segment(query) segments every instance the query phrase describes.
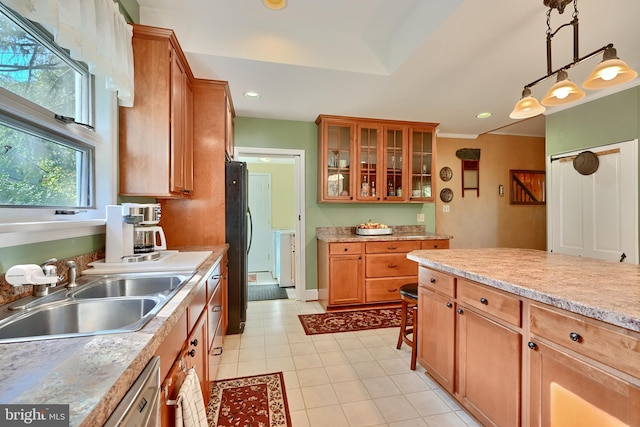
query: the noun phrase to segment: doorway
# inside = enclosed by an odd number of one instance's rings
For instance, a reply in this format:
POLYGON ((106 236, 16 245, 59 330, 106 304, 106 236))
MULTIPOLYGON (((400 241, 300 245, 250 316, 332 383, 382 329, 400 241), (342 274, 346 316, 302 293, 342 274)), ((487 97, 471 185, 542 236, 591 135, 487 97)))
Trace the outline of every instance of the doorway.
MULTIPOLYGON (((275 236, 290 228, 292 237, 291 242, 291 261, 292 266, 290 270, 294 287, 290 297, 306 302, 305 259, 305 222, 304 218, 305 198, 305 155, 304 150, 242 147, 235 147, 234 154, 235 159, 249 163, 253 162, 274 163, 280 162, 284 164, 288 162, 293 165, 293 189, 289 188, 283 191, 293 192, 292 208, 284 215, 291 216, 286 218, 284 222, 277 222, 283 219, 278 216, 272 216, 272 234, 268 239, 268 249, 270 253, 271 271, 276 269, 273 264, 276 253, 275 236)), ((272 180, 271 193, 278 193, 277 183, 272 180)))

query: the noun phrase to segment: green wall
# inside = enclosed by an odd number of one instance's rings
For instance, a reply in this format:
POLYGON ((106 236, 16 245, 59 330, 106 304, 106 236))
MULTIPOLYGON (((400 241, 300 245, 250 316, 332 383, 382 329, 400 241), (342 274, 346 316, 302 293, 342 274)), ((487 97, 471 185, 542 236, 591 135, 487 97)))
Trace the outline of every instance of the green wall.
POLYGON ((546 116, 546 156, 636 139, 640 136, 640 87, 636 87, 546 116))
POLYGON ((52 258, 64 259, 89 253, 105 248, 105 234, 74 238, 16 246, 4 248, 0 248, 0 274, 4 274, 11 266, 18 264, 41 264, 45 261, 52 258))
POLYGON ((408 225, 417 224, 416 217, 418 213, 425 213, 427 231, 435 231, 435 207, 434 203, 422 204, 373 204, 317 203, 317 177, 318 173, 317 156, 317 128, 314 122, 306 122, 236 117, 234 121, 234 142, 237 147, 255 147, 305 150, 305 186, 306 198, 305 202, 306 218, 305 240, 306 260, 306 289, 317 289, 317 255, 315 233, 316 227, 339 226, 354 226, 369 219, 393 225, 408 225))

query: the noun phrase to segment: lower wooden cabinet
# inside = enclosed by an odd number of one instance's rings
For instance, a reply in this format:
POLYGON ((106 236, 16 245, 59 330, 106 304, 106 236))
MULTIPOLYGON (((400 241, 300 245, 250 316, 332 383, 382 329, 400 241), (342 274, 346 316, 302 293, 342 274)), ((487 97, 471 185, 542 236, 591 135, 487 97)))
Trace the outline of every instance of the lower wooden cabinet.
POLYGON ((617 376, 604 371, 589 363, 546 345, 534 339, 529 343, 530 347, 529 357, 530 361, 529 373, 530 383, 530 427, 568 426, 599 427, 640 426, 640 388, 617 376))
POLYGON ((407 259, 407 253, 421 249, 441 249, 448 248, 448 240, 444 239, 422 241, 418 240, 368 241, 361 243, 357 242, 329 243, 318 240, 318 283, 319 301, 325 308, 384 303, 397 303, 401 301, 399 290, 401 286, 418 282, 418 267, 415 261, 407 259))
POLYGON ((466 280, 420 266, 420 279, 418 309, 419 327, 418 361, 433 378, 462 403, 483 425, 511 427, 521 425, 522 337, 520 330, 520 306, 517 299, 466 280), (498 308, 504 306, 514 310, 508 317, 514 323, 502 322, 498 308))
POLYGON ((457 320, 456 336, 458 341, 457 356, 458 378, 456 391, 466 406, 484 425, 509 426, 520 426, 521 376, 521 352, 522 334, 491 320, 459 304, 456 310, 457 320))
POLYGON ((452 298, 436 293, 421 286, 418 290, 418 320, 419 324, 418 351, 417 359, 419 364, 450 393, 454 392, 454 369, 455 363, 454 359, 455 339, 455 302, 452 298))
POLYGON ((207 326, 207 313, 203 312, 194 327, 187 340, 187 346, 184 355, 184 363, 186 370, 194 368, 199 380, 205 405, 207 406, 210 394, 208 388, 209 381, 208 370, 208 363, 207 340, 208 335, 207 326))

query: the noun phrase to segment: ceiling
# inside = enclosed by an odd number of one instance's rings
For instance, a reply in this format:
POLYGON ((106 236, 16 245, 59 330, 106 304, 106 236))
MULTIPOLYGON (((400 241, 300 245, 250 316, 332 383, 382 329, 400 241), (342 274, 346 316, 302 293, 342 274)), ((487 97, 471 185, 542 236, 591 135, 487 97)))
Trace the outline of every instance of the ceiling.
MULTIPOLYGON (((541 0, 321 0, 289 0, 286 8, 277 12, 265 8, 259 0, 139 0, 141 24, 172 28, 176 34, 196 77, 229 81, 236 116, 313 122, 321 114, 432 122, 438 123, 441 136, 472 137, 489 132, 544 137, 545 116, 516 122, 508 117, 526 84, 546 75, 546 8, 541 0), (258 100, 242 96, 247 91, 257 91, 261 96, 258 100), (477 119, 476 114, 487 111, 493 113, 489 119, 477 119)), ((640 0, 579 0, 580 57, 613 42, 619 57, 636 70, 640 70, 640 0)), ((568 26, 553 37, 553 70, 572 61, 572 32, 568 26)), ((569 70, 569 78, 580 85, 601 59, 599 55, 569 70)), ((561 16, 555 10, 550 17, 552 30, 570 21, 573 8, 571 3, 561 16)), ((610 90, 589 91, 583 102, 640 84, 637 80, 610 90)), ((532 88, 533 95, 540 100, 556 79, 550 78, 532 88)), ((560 110, 556 107, 547 109, 547 114, 560 110)))

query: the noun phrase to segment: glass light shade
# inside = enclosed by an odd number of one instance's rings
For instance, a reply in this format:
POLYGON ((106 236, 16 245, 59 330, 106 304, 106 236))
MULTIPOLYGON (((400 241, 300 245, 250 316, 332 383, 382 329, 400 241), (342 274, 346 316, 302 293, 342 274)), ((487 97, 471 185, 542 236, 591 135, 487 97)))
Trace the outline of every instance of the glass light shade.
POLYGON ((583 84, 584 89, 601 89, 611 87, 631 81, 637 77, 637 72, 628 67, 626 63, 618 58, 614 48, 607 48, 604 53, 603 57, 603 61, 599 63, 588 78, 583 84))
POLYGON ((274 10, 280 10, 286 7, 287 3, 287 0, 263 0, 263 4, 268 8, 274 10))
POLYGON ((552 106, 565 104, 573 102, 583 98, 585 94, 575 83, 568 79, 568 75, 566 71, 562 70, 558 72, 557 81, 551 88, 541 102, 544 106, 552 106))
POLYGON ((516 105, 514 109, 511 113, 509 117, 513 119, 524 119, 536 116, 543 113, 546 109, 545 107, 540 104, 536 98, 532 96, 529 88, 526 88, 523 92, 522 98, 516 105))

